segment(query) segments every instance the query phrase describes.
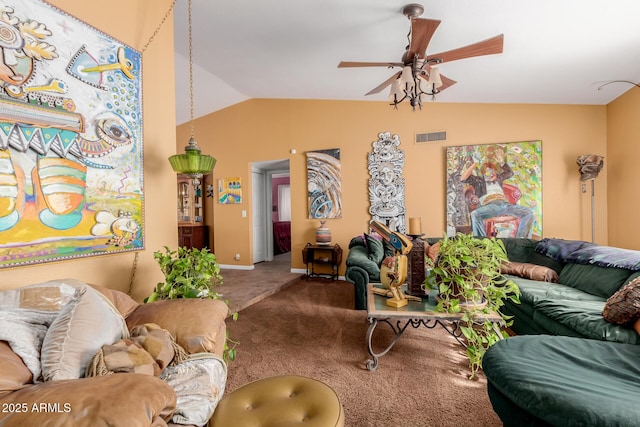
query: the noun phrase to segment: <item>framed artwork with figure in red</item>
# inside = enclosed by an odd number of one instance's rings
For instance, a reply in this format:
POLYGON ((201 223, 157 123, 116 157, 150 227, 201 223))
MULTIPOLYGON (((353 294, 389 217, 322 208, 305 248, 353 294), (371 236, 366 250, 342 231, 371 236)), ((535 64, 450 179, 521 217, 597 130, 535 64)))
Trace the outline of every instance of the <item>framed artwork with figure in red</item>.
POLYGON ((516 142, 446 147, 446 172, 447 234, 452 235, 458 232, 470 233, 476 236, 542 238, 542 141, 537 141, 516 142))

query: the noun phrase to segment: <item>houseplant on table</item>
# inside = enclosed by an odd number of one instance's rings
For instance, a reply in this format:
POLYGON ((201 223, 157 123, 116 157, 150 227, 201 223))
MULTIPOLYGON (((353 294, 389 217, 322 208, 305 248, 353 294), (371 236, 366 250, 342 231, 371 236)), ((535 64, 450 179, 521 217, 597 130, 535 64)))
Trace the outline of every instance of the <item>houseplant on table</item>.
MULTIPOLYGON (((172 250, 165 245, 164 252, 158 251, 154 252, 154 258, 159 265, 165 277, 165 282, 159 282, 151 295, 145 299, 145 304, 161 299, 194 298, 205 298, 222 300, 221 295, 218 291, 218 286, 222 284, 223 277, 220 273, 220 266, 215 255, 206 247, 202 249, 194 248, 180 247, 176 250, 172 250)), ((235 360, 237 342, 233 341, 227 336, 224 353, 225 359, 235 360)), ((238 318, 238 312, 231 314, 234 321, 238 318)), ((228 301, 224 301, 228 306, 228 301)))
POLYGON ((467 234, 459 233, 451 238, 445 236, 439 249, 437 258, 425 281, 425 288, 436 289, 438 293, 436 310, 449 313, 463 313, 460 322, 460 329, 466 341, 466 351, 470 365, 472 379, 481 365, 483 356, 487 349, 496 342, 508 336, 506 332, 490 321, 485 319, 486 315, 492 312, 498 313, 503 320, 505 328, 512 324, 511 318, 500 311, 506 298, 518 304, 520 292, 516 284, 501 274, 501 265, 509 261, 504 245, 500 240, 493 238, 478 238, 467 234))

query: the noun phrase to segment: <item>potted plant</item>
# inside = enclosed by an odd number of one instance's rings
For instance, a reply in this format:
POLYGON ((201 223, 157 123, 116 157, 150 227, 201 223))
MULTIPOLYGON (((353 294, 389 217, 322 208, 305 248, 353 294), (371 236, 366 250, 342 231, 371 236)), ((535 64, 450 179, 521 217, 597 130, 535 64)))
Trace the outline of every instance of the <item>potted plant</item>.
POLYGON ((466 342, 466 351, 470 365, 472 379, 481 365, 483 356, 488 348, 496 342, 508 336, 506 332, 485 318, 491 312, 498 313, 503 320, 503 326, 508 328, 512 323, 511 317, 503 314, 501 310, 506 298, 518 304, 520 292, 515 282, 504 277, 501 273, 501 267, 508 259, 503 242, 495 238, 478 238, 467 234, 459 233, 451 238, 445 236, 439 249, 437 258, 425 281, 425 288, 436 289, 438 294, 436 310, 449 313, 461 313, 460 328, 466 342))
MULTIPOLYGON (((194 298, 222 299, 217 287, 222 284, 223 277, 220 273, 220 266, 215 255, 206 248, 201 249, 195 248, 180 247, 176 250, 172 250, 165 245, 164 251, 154 251, 154 258, 159 265, 165 277, 165 282, 159 282, 151 295, 143 301, 147 303, 163 299, 194 298)), ((224 359, 235 360, 237 342, 230 339, 227 334, 224 352, 224 359)), ((232 313, 232 319, 237 321, 238 313, 232 313)), ((228 300, 222 300, 228 305, 228 300)))
POLYGON ((195 248, 179 247, 177 251, 172 250, 165 246, 163 251, 154 251, 154 258, 158 263, 165 277, 165 282, 159 282, 151 295, 147 298, 146 302, 151 302, 158 299, 193 298, 203 298, 220 299, 220 295, 217 290, 222 281, 222 277, 220 273, 220 266, 217 261, 215 254, 211 253, 208 248, 199 249, 195 248))

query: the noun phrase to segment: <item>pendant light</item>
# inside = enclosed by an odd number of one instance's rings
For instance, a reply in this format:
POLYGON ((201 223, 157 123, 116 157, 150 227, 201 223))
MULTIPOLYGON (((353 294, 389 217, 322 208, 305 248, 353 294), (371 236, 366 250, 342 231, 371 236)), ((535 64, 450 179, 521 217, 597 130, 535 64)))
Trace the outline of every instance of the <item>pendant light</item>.
POLYGON ((185 153, 181 154, 177 154, 169 157, 169 161, 173 169, 176 173, 183 174, 198 181, 203 175, 211 173, 216 163, 216 159, 211 156, 202 154, 201 150, 198 146, 194 136, 194 130, 195 126, 194 119, 193 73, 193 56, 192 33, 192 0, 188 0, 188 20, 189 42, 189 74, 190 96, 190 123, 191 129, 190 138, 187 146, 185 146, 185 153))

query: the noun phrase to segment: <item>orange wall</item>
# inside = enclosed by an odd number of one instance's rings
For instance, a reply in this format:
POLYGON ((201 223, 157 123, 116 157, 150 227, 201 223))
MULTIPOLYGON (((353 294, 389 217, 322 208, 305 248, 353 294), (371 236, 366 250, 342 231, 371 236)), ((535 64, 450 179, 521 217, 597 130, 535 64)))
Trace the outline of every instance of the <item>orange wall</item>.
MULTIPOLYGON (((175 152, 175 112, 173 50, 173 19, 168 19, 162 29, 143 54, 143 108, 144 120, 145 250, 141 251, 135 281, 132 288, 132 296, 139 300, 147 296, 162 277, 159 268, 153 259, 152 252, 166 245, 175 247, 177 243, 175 200, 176 178, 166 158, 175 152)), ((48 0, 52 4, 123 42, 141 51, 171 5, 171 0, 155 0, 151 2, 133 2, 126 0, 93 1, 61 0, 48 0)), ((7 289, 57 278, 73 277, 84 281, 122 290, 128 290, 135 253, 120 254, 0 270, 0 289, 7 289)))
POLYGON ((640 122, 637 115, 640 110, 640 89, 633 87, 607 106, 608 142, 607 156, 604 162, 609 184, 607 189, 608 197, 609 221, 609 241, 611 245, 632 249, 640 250, 640 230, 635 223, 635 214, 640 208, 640 189, 638 175, 638 159, 640 159, 640 122))
MULTIPOLYGON (((335 148, 341 149, 343 218, 328 221, 335 242, 342 246, 346 255, 348 244, 352 237, 367 230, 369 216, 367 155, 380 132, 398 133, 406 157, 405 168, 407 217, 422 217, 423 232, 430 236, 441 236, 445 228, 445 207, 444 156, 445 146, 535 140, 543 140, 543 233, 545 237, 591 240, 591 216, 590 193, 581 194, 576 157, 591 153, 607 155, 607 111, 605 106, 474 104, 428 103, 421 112, 412 112, 404 106, 396 112, 385 102, 372 102, 253 99, 196 119, 196 138, 203 151, 219 159, 212 179, 239 176, 243 179, 244 202, 239 205, 219 205, 209 197, 207 207, 213 214, 212 224, 215 253, 222 264, 248 266, 252 265, 251 226, 251 162, 284 159, 290 159, 292 202, 292 268, 303 268, 301 250, 306 242, 313 241, 318 222, 307 218, 305 151, 335 148), (415 133, 447 131, 447 142, 414 143, 415 133), (241 253, 241 262, 232 260, 235 253, 241 253), (248 217, 241 218, 241 210, 247 210, 248 217), (290 154, 290 149, 296 149, 298 154, 290 154)), ((607 170, 596 181, 596 235, 598 243, 607 244, 607 170)), ((189 136, 189 124, 177 127, 177 150, 181 151, 189 136)))

